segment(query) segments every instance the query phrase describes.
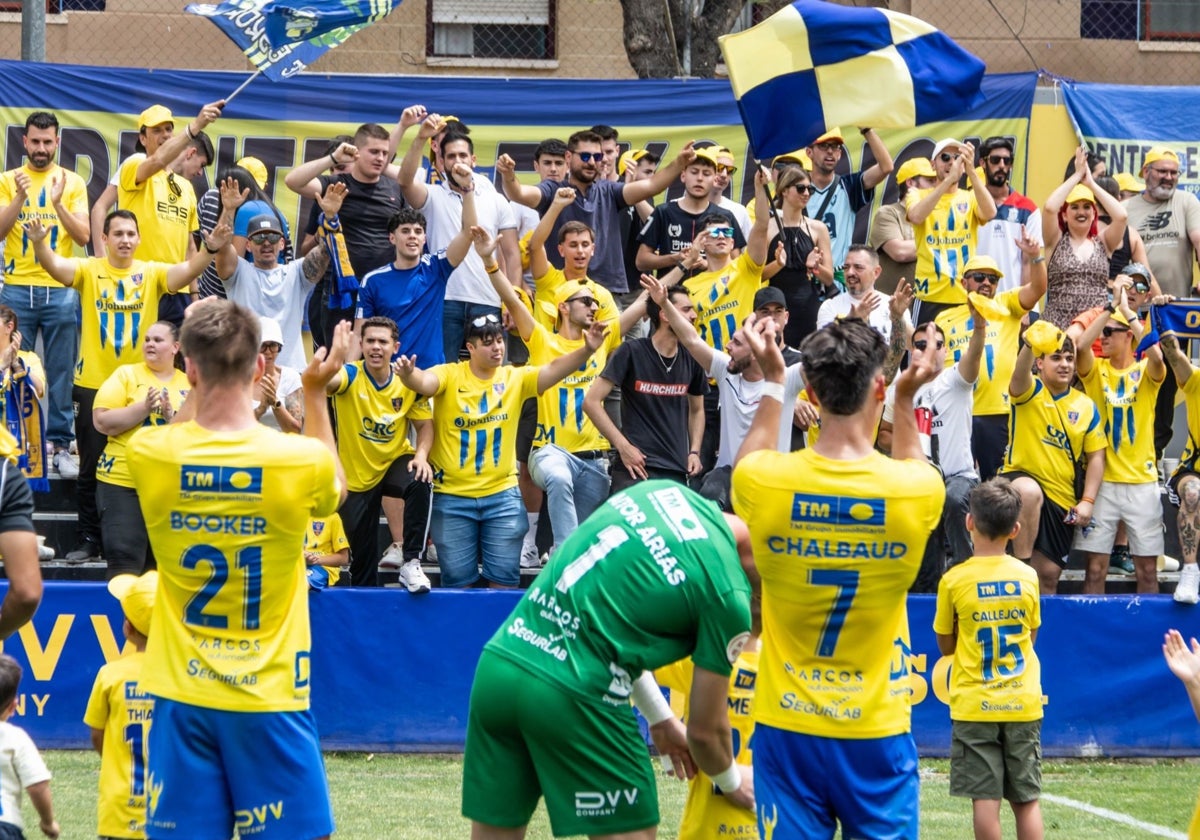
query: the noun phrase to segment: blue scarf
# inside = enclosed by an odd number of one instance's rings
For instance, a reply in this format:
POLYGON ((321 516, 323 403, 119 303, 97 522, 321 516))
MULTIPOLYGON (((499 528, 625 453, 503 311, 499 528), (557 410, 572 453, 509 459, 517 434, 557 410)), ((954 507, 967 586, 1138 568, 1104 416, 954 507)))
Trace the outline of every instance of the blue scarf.
POLYGON ((1160 341, 1161 336, 1170 332, 1180 339, 1200 338, 1200 300, 1176 300, 1161 306, 1156 305, 1150 307, 1150 329, 1143 337, 1137 348, 1137 352, 1141 353, 1160 341))
POLYGON ((333 281, 329 296, 329 309, 350 309, 355 303, 355 297, 359 284, 349 258, 339 218, 335 216, 332 220, 327 219, 324 213, 320 213, 319 220, 320 230, 324 233, 333 275, 333 281))
POLYGON ((18 465, 23 471, 32 490, 36 492, 50 492, 45 451, 45 421, 40 403, 29 380, 28 374, 14 378, 11 373, 6 371, 3 384, 3 394, 5 426, 18 443, 18 465))

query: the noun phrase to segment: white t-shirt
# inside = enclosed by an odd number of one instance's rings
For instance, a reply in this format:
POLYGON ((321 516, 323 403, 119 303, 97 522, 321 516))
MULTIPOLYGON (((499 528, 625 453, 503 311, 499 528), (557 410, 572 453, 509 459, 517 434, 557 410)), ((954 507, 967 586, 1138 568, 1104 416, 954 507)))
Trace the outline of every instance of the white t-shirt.
MULTIPOLYGON (((277 365, 280 375, 279 382, 276 389, 276 398, 281 402, 286 402, 287 397, 303 388, 299 372, 293 368, 277 365)), ((281 430, 280 426, 273 410, 269 409, 260 417, 259 422, 274 429, 281 430)), ((259 401, 255 400, 251 404, 256 411, 259 406, 259 401)))
MULTIPOLYGON (((918 416, 918 429, 929 428, 931 433, 921 432, 922 449, 933 464, 938 465, 945 477, 962 476, 978 478, 971 449, 973 394, 974 383, 968 382, 962 377, 957 363, 941 372, 934 381, 921 387, 914 397, 914 410, 918 416)), ((888 388, 882 421, 894 423, 895 383, 888 388)))
POLYGON ((277 360, 277 364, 303 370, 307 363, 301 336, 304 306, 308 294, 315 284, 305 278, 302 259, 268 270, 260 269, 245 259, 239 259, 235 272, 223 281, 228 299, 249 309, 262 317, 270 318, 280 324, 283 340, 283 348, 277 360))
MULTIPOLYGON (((839 318, 843 318, 849 315, 853 306, 859 301, 848 292, 844 292, 822 303, 819 309, 815 327, 819 329, 839 318)), ((892 327, 889 306, 891 297, 879 291, 882 302, 870 314, 868 324, 881 333, 886 343, 890 341, 892 327)), ((908 311, 903 315, 905 324, 912 327, 908 311)))
POLYGON ((21 794, 27 787, 50 779, 51 775, 31 738, 23 729, 7 722, 0 722, 0 819, 20 828, 24 825, 21 813, 21 794))
MULTIPOLYGON (((427 222, 427 246, 430 253, 438 253, 448 248, 451 241, 462 229, 462 198, 443 183, 428 186, 426 203, 419 210, 425 215, 427 222)), ((455 268, 448 281, 445 299, 479 303, 499 307, 500 300, 484 270, 482 259, 472 246, 463 261, 455 268)), ((480 175, 475 178, 475 199, 477 224, 496 236, 502 230, 516 230, 517 224, 508 200, 502 196, 480 175)))
MULTIPOLYGON (((748 382, 739 374, 728 374, 729 354, 715 350, 708 375, 717 382, 720 397, 721 419, 719 445, 716 467, 731 466, 756 414, 765 380, 748 382)), ((776 449, 781 452, 791 451, 793 407, 804 382, 801 363, 797 363, 787 367, 784 384, 784 398, 776 449)))

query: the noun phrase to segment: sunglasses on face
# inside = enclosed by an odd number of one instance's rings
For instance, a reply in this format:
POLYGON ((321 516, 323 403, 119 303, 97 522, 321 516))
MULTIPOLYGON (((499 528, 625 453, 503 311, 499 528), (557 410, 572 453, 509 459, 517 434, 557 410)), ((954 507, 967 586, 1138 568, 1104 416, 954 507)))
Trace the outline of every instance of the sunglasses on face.
POLYGON ((971 272, 964 275, 964 279, 973 281, 979 283, 987 282, 995 285, 998 279, 993 275, 982 272, 971 272))
POLYGON ((282 349, 282 344, 274 342, 264 342, 260 348, 260 352, 266 353, 267 352, 279 353, 282 349))
POLYGON ((734 165, 718 164, 716 166, 716 172, 724 174, 733 174, 737 172, 738 167, 734 165))
POLYGON ((1120 327, 1115 327, 1107 326, 1102 329, 1102 335, 1105 337, 1111 337, 1117 333, 1129 332, 1129 329, 1120 327))
POLYGON ((818 144, 814 147, 819 150, 828 152, 839 150, 842 144, 831 141, 822 143, 818 144))
POLYGON ((939 158, 942 162, 947 163, 952 161, 959 157, 959 155, 942 152, 939 156, 939 158))
POLYGON ((815 193, 817 189, 813 184, 796 184, 792 187, 801 195, 810 195, 815 193))
POLYGON ((597 301, 594 297, 588 296, 569 298, 568 303, 580 303, 589 308, 594 305, 597 305, 597 301))
POLYGON ((1140 294, 1146 294, 1149 290, 1149 285, 1145 283, 1138 282, 1133 284, 1134 291, 1140 294))
MULTIPOLYGON (((913 346, 916 351, 924 352, 928 346, 927 340, 922 339, 913 341, 913 346)), ((936 349, 944 349, 944 341, 940 340, 936 344, 936 349)))
POLYGON ((709 236, 715 238, 728 238, 732 239, 734 235, 734 228, 730 226, 726 226, 724 227, 716 227, 710 228, 706 231, 709 236))
POLYGON ((1013 161, 1012 156, 993 155, 989 155, 987 159, 991 165, 1000 165, 1011 166, 1013 161))
POLYGON ((282 239, 282 235, 274 232, 266 232, 254 234, 249 237, 249 241, 255 245, 270 244, 276 244, 282 239))
POLYGON ((500 322, 498 317, 493 314, 486 314, 474 319, 471 323, 475 328, 481 328, 490 323, 493 324, 499 324, 500 322))
POLYGON ((603 152, 575 152, 574 154, 584 163, 594 162, 598 163, 602 161, 604 157, 603 152))

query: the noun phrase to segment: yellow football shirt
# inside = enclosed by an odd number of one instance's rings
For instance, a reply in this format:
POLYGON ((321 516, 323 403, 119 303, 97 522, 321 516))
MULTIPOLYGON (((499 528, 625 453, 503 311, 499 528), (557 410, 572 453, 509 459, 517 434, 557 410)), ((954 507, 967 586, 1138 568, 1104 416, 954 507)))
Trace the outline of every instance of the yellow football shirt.
POLYGON ((1162 382, 1151 379, 1146 372, 1149 360, 1145 358, 1122 370, 1115 369, 1110 359, 1097 357, 1087 375, 1081 377, 1085 392, 1099 408, 1104 420, 1104 430, 1108 443, 1103 481, 1128 484, 1144 484, 1157 481, 1156 454, 1154 440, 1154 417, 1157 398, 1162 382))
POLYGON ((1181 456, 1181 464, 1190 465, 1188 469, 1196 469, 1195 465, 1200 455, 1200 396, 1200 372, 1193 370, 1192 374, 1183 385, 1179 386, 1179 391, 1183 396, 1186 408, 1188 439, 1181 456))
POLYGON ((1030 634, 1041 625, 1038 576, 1031 567, 1010 556, 975 556, 948 569, 939 583, 933 627, 935 634, 958 635, 950 676, 950 712, 952 720, 986 722, 1027 722, 1043 718, 1040 665, 1030 634))
MULTIPOLYGON (((338 513, 325 517, 320 517, 310 520, 305 536, 303 548, 305 552, 311 552, 321 555, 335 554, 349 547, 349 542, 344 530, 343 523, 338 513)), ((342 573, 344 567, 330 566, 323 566, 328 575, 328 585, 336 584, 342 573)))
MULTIPOLYGON (((688 794, 679 831, 679 840, 707 840, 714 837, 757 838, 756 816, 754 812, 732 806, 716 787, 709 776, 697 768, 697 773, 688 783, 688 794)), ((733 664, 728 697, 728 710, 735 763, 745 767, 752 766, 753 704, 759 661, 759 651, 742 651, 733 664)), ((685 698, 683 720, 688 719, 687 697, 691 689, 694 666, 692 660, 688 658, 654 671, 659 684, 670 689, 673 702, 677 693, 685 698)))
POLYGON ((716 350, 723 350, 729 339, 753 311, 754 294, 764 285, 762 278, 763 266, 754 262, 744 249, 740 255, 722 270, 702 272, 683 282, 697 314, 696 327, 704 341, 716 350))
MULTIPOLYGON (((920 300, 941 303, 966 303, 966 292, 961 283, 961 271, 975 251, 977 230, 979 226, 977 201, 972 191, 959 189, 942 197, 923 223, 913 225, 914 239, 917 244, 917 253, 914 283, 914 294, 920 300)), ((905 202, 906 210, 910 209, 932 190, 909 190, 905 202)))
POLYGON ((127 462, 134 479, 159 572, 156 608, 153 613, 142 686, 151 694, 207 708, 249 712, 294 711, 308 708, 310 687, 310 636, 303 542, 310 519, 334 513, 340 499, 334 457, 322 443, 310 437, 287 435, 261 425, 224 433, 204 429, 193 421, 140 430, 127 445, 127 462))
POLYGON ((347 489, 354 492, 367 491, 377 485, 395 459, 415 452, 408 435, 409 420, 428 420, 431 416, 429 399, 404 386, 390 368, 387 381, 378 384, 365 369, 361 361, 345 365, 339 375, 339 384, 333 400, 338 431, 338 453, 346 475, 347 489))
POLYGON ((88 215, 88 203, 86 187, 80 176, 55 164, 42 172, 25 165, 20 168, 0 174, 0 205, 9 205, 15 200, 16 190, 15 174, 22 171, 30 178, 31 184, 22 208, 4 243, 4 281, 6 285, 21 286, 62 287, 39 264, 24 229, 24 225, 38 219, 48 231, 47 245, 62 258, 71 258, 76 244, 61 224, 51 198, 54 182, 65 177, 63 204, 69 213, 88 215))
MULTIPOLYGON (((553 332, 557 325, 557 309, 554 302, 555 295, 559 287, 567 281, 564 271, 551 266, 546 274, 539 278, 534 278, 535 290, 532 312, 535 321, 553 332)), ((588 278, 591 290, 598 303, 596 320, 609 323, 616 329, 621 312, 612 295, 606 288, 588 278)))
MULTIPOLYGON (((605 342, 581 367, 538 397, 538 426, 532 446, 538 448, 546 444, 554 444, 570 452, 610 449, 610 443, 596 428, 583 410, 583 400, 590 385, 603 371, 608 357, 621 342, 620 329, 614 324, 609 326, 605 342)), ((584 345, 584 339, 571 340, 551 331, 540 324, 536 324, 528 344, 530 364, 541 366, 584 345)))
POLYGON ((196 196, 190 181, 165 169, 157 172, 141 184, 136 184, 136 171, 143 157, 132 156, 121 163, 119 173, 117 205, 122 209, 132 211, 138 219, 140 242, 135 254, 135 259, 173 264, 185 261, 192 231, 199 230, 196 196))
POLYGON ((435 431, 430 460, 434 470, 434 492, 477 498, 494 494, 517 485, 516 434, 523 401, 537 395, 538 367, 531 365, 520 367, 501 365, 490 380, 480 380, 470 372, 469 361, 434 366, 431 371, 439 380, 433 417, 435 431))
MULTIPOLYGON (((172 407, 177 411, 190 389, 190 385, 185 374, 175 368, 168 382, 162 380, 143 362, 135 364, 122 365, 102 384, 95 397, 94 408, 119 409, 145 400, 150 388, 167 388, 172 407)), ((96 476, 98 480, 115 485, 132 488, 134 484, 125 462, 125 449, 132 436, 142 428, 165 425, 167 421, 161 412, 155 411, 139 425, 117 436, 110 436, 97 465, 96 476)))
MULTIPOLYGON (((973 414, 977 416, 1007 415, 1009 411, 1009 399, 1008 388, 1015 366, 1021 322, 1026 312, 1019 300, 1020 289, 1013 289, 997 294, 993 300, 1007 312, 1004 318, 988 320, 985 345, 978 378, 974 388, 973 414)), ((946 367, 951 367, 961 359, 967 348, 975 325, 965 304, 944 311, 937 316, 936 325, 942 329, 946 343, 946 367)))
POLYGON ((103 750, 99 777, 98 818, 97 833, 106 837, 139 838, 145 837, 147 744, 153 717, 153 699, 139 683, 145 657, 143 652, 133 651, 101 667, 96 677, 83 719, 88 728, 103 730, 103 750))
POLYGON ((792 453, 758 451, 744 457, 732 474, 733 510, 747 522, 762 583, 763 639, 754 720, 779 728, 822 737, 875 738, 905 733, 910 729, 907 592, 919 569, 928 536, 940 519, 946 492, 937 469, 916 460, 895 461, 877 452, 855 461, 831 460, 809 449, 792 453))
POLYGON ((1090 398, 1077 390, 1069 388, 1056 398, 1036 377, 1031 387, 1021 395, 1012 398, 1008 440, 1002 473, 1017 471, 1027 473, 1037 480, 1046 496, 1062 508, 1069 509, 1078 501, 1074 497, 1075 461, 1082 459, 1084 455, 1108 447, 1099 410, 1090 398))
POLYGON ((141 346, 145 331, 157 318, 159 298, 167 292, 167 265, 162 263, 134 261, 128 269, 114 268, 106 259, 93 257, 78 260, 73 284, 80 294, 82 318, 80 337, 80 354, 76 365, 74 385, 97 390, 119 365, 143 362, 141 346))

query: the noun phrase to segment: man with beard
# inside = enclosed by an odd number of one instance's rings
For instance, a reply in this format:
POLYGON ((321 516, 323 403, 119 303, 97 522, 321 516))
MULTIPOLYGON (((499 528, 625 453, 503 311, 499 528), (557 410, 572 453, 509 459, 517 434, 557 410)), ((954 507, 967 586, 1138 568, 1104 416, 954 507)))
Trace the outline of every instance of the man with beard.
POLYGON ((59 141, 59 124, 54 114, 40 111, 27 116, 23 138, 27 163, 0 176, 0 237, 4 237, 4 280, 0 302, 15 311, 21 330, 21 351, 32 351, 41 330, 48 400, 45 439, 54 446, 53 465, 63 478, 76 478, 79 467, 68 451, 73 436, 72 379, 78 342, 78 292, 57 283, 35 259, 22 225, 37 217, 50 232, 52 250, 66 259, 72 256, 74 245, 86 246, 90 240, 86 187, 80 176, 54 163, 59 141))
POLYGON ((811 162, 811 186, 809 208, 812 217, 821 221, 828 227, 832 249, 832 263, 835 268, 835 275, 841 286, 841 270, 850 246, 854 241, 856 213, 863 207, 872 203, 874 186, 883 183, 894 167, 893 160, 885 144, 876 132, 869 127, 860 129, 860 133, 870 149, 876 163, 861 172, 839 176, 836 170, 842 158, 844 141, 839 128, 833 127, 806 149, 811 162))
MULTIPOLYGON (((849 247, 843 268, 846 291, 822 303, 817 315, 816 328, 820 329, 836 319, 852 317, 865 321, 881 333, 886 341, 891 342, 892 322, 890 311, 891 296, 876 290, 875 285, 881 271, 877 253, 867 245, 856 244, 849 247)), ((911 332, 911 321, 906 311, 902 316, 907 332, 911 332)))
MULTIPOLYGON (((570 187, 576 190, 576 202, 564 210, 548 239, 557 239, 558 227, 569 221, 582 221, 596 233, 595 250, 597 257, 591 264, 590 276, 615 294, 629 292, 620 243, 619 210, 665 191, 695 157, 691 141, 684 145, 676 159, 647 179, 629 183, 602 180, 599 176, 603 158, 601 137, 590 131, 580 131, 571 135, 567 144, 568 177, 561 181, 544 180, 536 186, 522 185, 517 177, 513 158, 502 154, 496 164, 497 171, 501 173, 503 188, 509 198, 536 209, 543 216, 560 187, 570 187)), ((555 267, 562 268, 562 256, 551 252, 550 258, 555 267)))
MULTIPOLYGON (((1190 192, 1178 189, 1181 164, 1178 155, 1167 147, 1155 146, 1146 153, 1141 172, 1146 186, 1142 193, 1124 202, 1128 215, 1128 226, 1137 229, 1144 243, 1150 269, 1162 292, 1178 298, 1188 297, 1194 290, 1192 275, 1197 253, 1200 253, 1200 199, 1190 192)), ((1159 392, 1155 416, 1155 441, 1156 457, 1160 457, 1173 434, 1174 408, 1178 385, 1172 375, 1165 380, 1159 392)), ((1184 341, 1179 344, 1185 356, 1189 353, 1188 343, 1184 341)))
POLYGON ((993 257, 1000 269, 1004 278, 996 292, 1004 292, 1029 282, 1029 266, 1018 244, 1025 235, 1042 247, 1043 243, 1040 210, 1035 202, 1011 188, 1008 180, 1015 165, 1013 140, 1009 137, 993 136, 984 140, 979 149, 979 164, 983 169, 985 186, 995 202, 996 214, 991 221, 981 226, 977 232, 976 255, 993 257))
MULTIPOLYGON (((679 199, 668 201, 656 207, 639 236, 640 245, 636 263, 638 270, 664 274, 680 264, 708 218, 714 216, 725 217, 733 230, 733 244, 735 251, 745 247, 746 242, 741 229, 733 215, 713 203, 710 199, 717 161, 712 149, 706 148, 696 152, 695 158, 688 164, 680 179, 684 186, 684 194, 679 199)), ((700 271, 698 267, 684 273, 684 279, 700 271)))

